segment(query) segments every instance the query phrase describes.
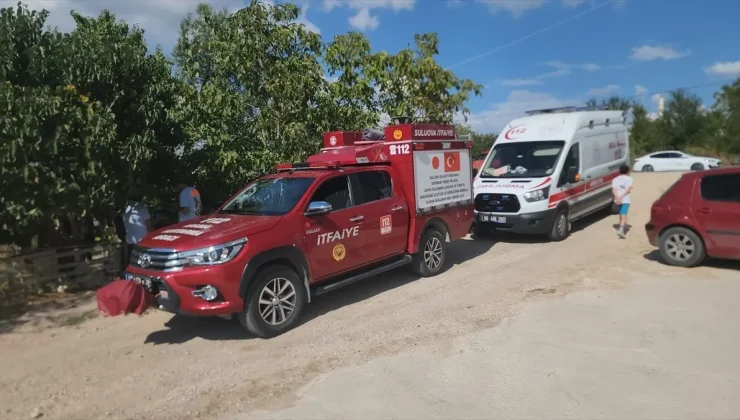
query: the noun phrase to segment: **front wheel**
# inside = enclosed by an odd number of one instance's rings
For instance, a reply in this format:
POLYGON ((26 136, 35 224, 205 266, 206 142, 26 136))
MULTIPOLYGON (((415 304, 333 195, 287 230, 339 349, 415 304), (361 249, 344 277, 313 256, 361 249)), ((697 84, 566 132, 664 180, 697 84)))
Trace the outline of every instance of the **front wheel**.
POLYGON ((705 257, 705 247, 700 237, 694 232, 688 229, 681 227, 675 227, 669 229, 660 236, 659 243, 660 254, 665 262, 671 265, 683 267, 692 267, 701 263, 705 257))
POLYGON ((704 165, 701 163, 695 163, 691 166, 691 170, 696 171, 704 170, 704 165))
POLYGON ((430 277, 439 273, 443 268, 446 258, 446 249, 443 235, 439 230, 431 228, 427 230, 422 236, 419 245, 419 251, 413 256, 412 265, 412 269, 414 273, 423 277, 430 277))
POLYGON ((258 272, 254 285, 245 299, 245 309, 239 316, 240 323, 251 333, 262 338, 270 338, 281 334, 293 328, 298 321, 303 310, 306 299, 306 292, 299 277, 292 269, 282 266, 273 266, 258 272))
POLYGON ((553 225, 549 234, 548 233, 549 240, 557 242, 562 241, 568 237, 570 233, 571 226, 568 217, 568 212, 566 208, 560 208, 557 212, 553 225))

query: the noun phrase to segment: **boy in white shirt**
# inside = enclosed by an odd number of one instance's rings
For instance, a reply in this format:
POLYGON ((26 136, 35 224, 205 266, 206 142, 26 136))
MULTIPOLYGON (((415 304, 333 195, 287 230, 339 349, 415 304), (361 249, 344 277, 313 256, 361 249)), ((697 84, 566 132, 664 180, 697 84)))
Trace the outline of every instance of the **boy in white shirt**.
POLYGON ((619 167, 620 175, 612 181, 612 191, 615 203, 618 205, 619 211, 619 226, 616 233, 622 238, 626 238, 625 230, 627 223, 627 216, 631 202, 631 192, 633 185, 633 178, 629 176, 630 168, 628 165, 624 164, 619 167))

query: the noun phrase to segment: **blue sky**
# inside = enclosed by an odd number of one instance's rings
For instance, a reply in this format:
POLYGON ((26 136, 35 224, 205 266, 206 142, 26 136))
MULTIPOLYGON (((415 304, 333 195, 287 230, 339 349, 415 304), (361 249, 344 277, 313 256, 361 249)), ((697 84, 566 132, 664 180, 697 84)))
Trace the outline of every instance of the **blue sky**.
MULTIPOLYGON (((498 131, 507 121, 520 115, 527 109, 582 103, 590 97, 607 97, 613 94, 636 97, 651 109, 655 109, 654 94, 680 87, 703 86, 692 90, 710 107, 714 91, 740 74, 740 24, 740 1, 626 0, 295 0, 304 9, 300 21, 328 41, 334 36, 351 30, 364 32, 376 50, 397 51, 412 43, 414 33, 437 32, 441 41, 439 63, 453 70, 459 77, 472 79, 485 86, 484 94, 468 103, 472 113, 468 121, 478 132, 498 131)), ((168 51, 175 40, 180 19, 198 3, 190 0, 61 0, 51 1, 29 0, 31 7, 52 9, 51 23, 67 30, 71 26, 70 9, 94 15, 104 8, 111 9, 120 18, 137 23, 146 30, 150 42, 161 43, 168 51)), ((234 10, 245 4, 240 0, 212 0, 213 5, 234 10)), ((2 7, 18 0, 0 0, 2 7)))

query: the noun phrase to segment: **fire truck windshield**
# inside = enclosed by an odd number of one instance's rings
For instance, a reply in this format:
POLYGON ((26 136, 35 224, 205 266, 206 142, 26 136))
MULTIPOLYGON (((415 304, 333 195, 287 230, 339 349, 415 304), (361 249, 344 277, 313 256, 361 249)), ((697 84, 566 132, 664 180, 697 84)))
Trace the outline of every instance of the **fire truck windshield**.
POLYGON ((484 166, 481 174, 481 178, 526 178, 547 176, 553 174, 564 145, 564 141, 530 141, 521 142, 497 144, 484 166))
POLYGON ((272 216, 283 216, 292 210, 315 179, 311 177, 292 177, 290 178, 269 178, 259 179, 251 183, 221 208, 217 213, 226 214, 272 216))

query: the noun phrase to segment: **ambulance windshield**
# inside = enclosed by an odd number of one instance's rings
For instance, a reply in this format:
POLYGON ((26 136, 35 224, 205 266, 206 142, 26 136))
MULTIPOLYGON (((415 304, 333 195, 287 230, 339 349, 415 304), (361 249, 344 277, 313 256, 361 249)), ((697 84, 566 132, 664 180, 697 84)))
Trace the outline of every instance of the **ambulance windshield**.
POLYGON ((480 178, 531 178, 549 176, 553 174, 565 143, 564 141, 530 141, 526 142, 500 143, 495 146, 481 172, 480 178))
POLYGON ((250 184, 221 208, 217 213, 226 214, 269 216, 284 215, 291 211, 315 179, 308 177, 292 177, 290 178, 265 178, 256 180, 250 184))

